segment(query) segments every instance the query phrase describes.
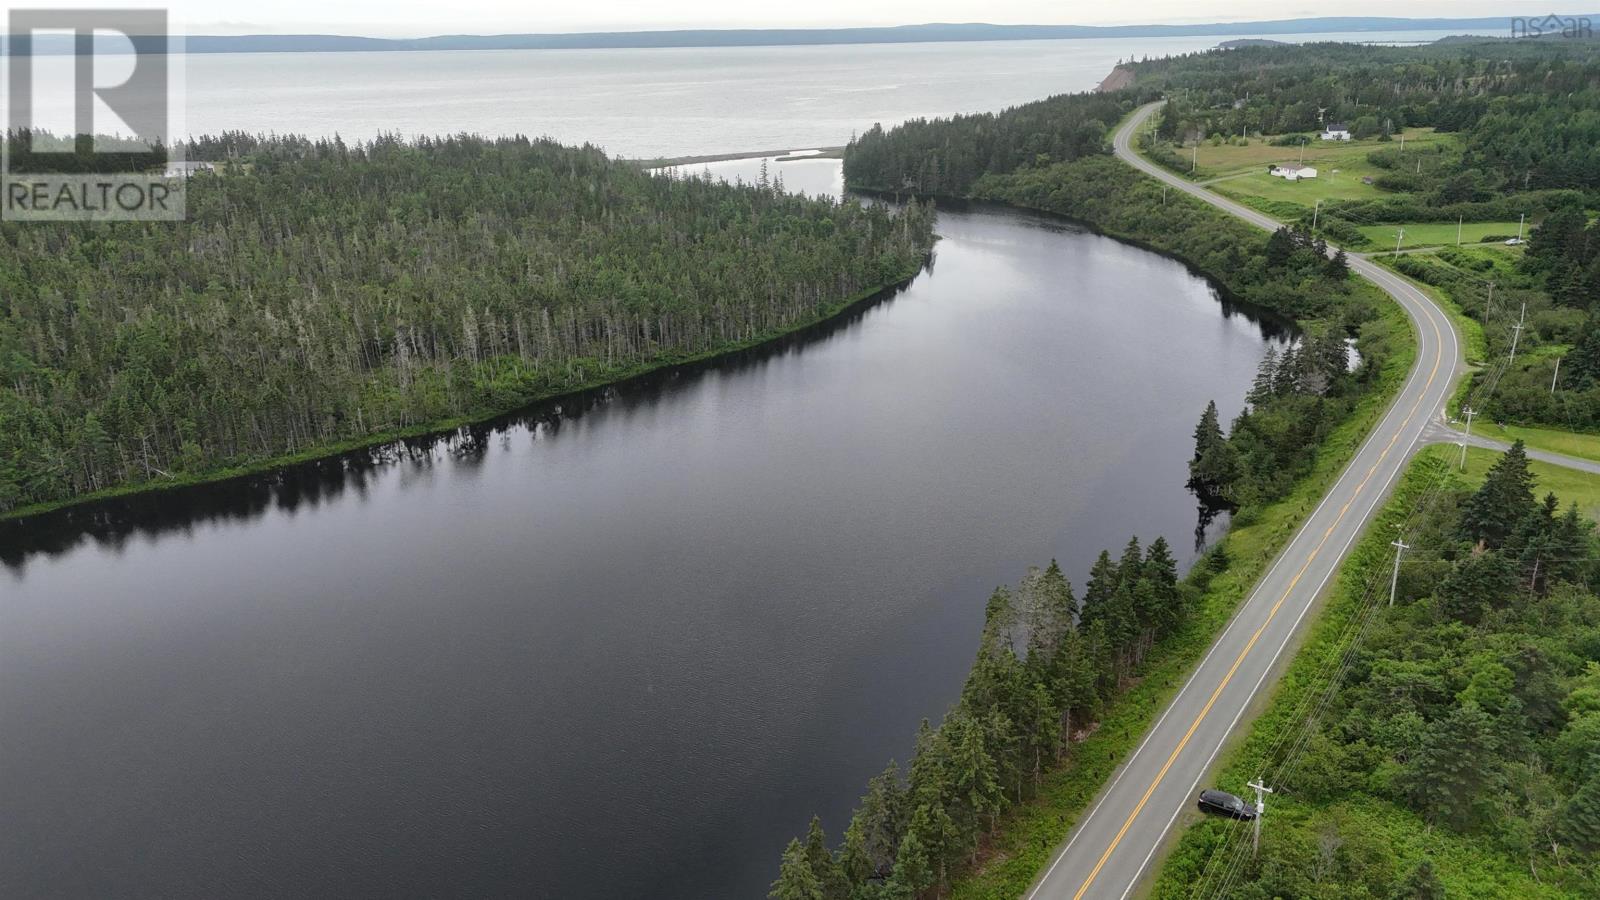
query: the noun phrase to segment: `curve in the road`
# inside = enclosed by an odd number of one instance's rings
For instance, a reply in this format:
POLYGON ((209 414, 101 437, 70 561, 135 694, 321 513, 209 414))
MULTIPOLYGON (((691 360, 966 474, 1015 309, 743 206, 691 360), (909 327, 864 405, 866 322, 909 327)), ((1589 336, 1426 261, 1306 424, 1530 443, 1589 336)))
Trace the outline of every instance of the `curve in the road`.
MULTIPOLYGON (((1460 341, 1449 318, 1412 285, 1367 260, 1351 257, 1351 269, 1377 284, 1401 304, 1412 321, 1419 344, 1418 358, 1394 402, 1316 509, 1244 603, 1144 739, 1026 897, 1032 900, 1123 898, 1130 893, 1179 814, 1193 799, 1200 781, 1226 739, 1275 670, 1278 659, 1294 637, 1312 605, 1421 440, 1436 410, 1441 412, 1461 368, 1460 341)), ((1130 138, 1160 104, 1151 104, 1137 110, 1116 133, 1113 146, 1118 157, 1147 174, 1263 229, 1276 230, 1282 224, 1157 167, 1132 151, 1130 138)))

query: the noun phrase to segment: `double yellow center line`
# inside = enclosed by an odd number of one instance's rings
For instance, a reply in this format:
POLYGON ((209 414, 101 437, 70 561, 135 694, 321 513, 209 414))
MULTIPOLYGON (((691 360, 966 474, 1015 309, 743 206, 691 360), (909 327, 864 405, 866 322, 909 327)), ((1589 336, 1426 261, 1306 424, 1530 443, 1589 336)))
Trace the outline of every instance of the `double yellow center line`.
MULTIPOLYGON (((1325 531, 1321 539, 1270 611, 1266 620, 1258 627, 1168 758, 1116 835, 1072 899, 1082 900, 1107 862, 1214 705, 1283 605, 1322 550, 1333 533, 1396 444, 1425 399, 1438 374, 1443 358, 1443 337, 1431 305, 1424 298, 1421 307, 1435 333, 1437 354, 1431 371, 1417 398, 1375 463, 1370 468, 1334 521, 1325 531)), ((1388 291, 1398 299, 1399 295, 1393 291, 1388 291)))

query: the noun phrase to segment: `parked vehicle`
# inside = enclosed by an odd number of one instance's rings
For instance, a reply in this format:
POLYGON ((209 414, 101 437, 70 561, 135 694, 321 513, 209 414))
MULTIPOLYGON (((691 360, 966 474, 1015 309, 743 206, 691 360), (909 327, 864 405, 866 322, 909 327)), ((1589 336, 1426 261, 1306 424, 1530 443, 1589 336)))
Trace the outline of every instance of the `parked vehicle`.
POLYGON ((1237 796, 1221 791, 1208 789, 1201 792, 1198 801, 1198 807, 1203 813, 1223 816, 1244 821, 1253 820, 1257 814, 1255 807, 1237 796))

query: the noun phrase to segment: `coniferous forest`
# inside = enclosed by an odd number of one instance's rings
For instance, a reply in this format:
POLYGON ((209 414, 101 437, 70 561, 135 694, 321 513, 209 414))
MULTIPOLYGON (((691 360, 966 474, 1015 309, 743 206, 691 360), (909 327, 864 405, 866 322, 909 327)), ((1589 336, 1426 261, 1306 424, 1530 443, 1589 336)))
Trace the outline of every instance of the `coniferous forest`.
POLYGON ((1157 897, 1320 898, 1413 898, 1459 896, 1593 897, 1600 877, 1600 661, 1600 539, 1576 505, 1539 491, 1520 443, 1493 463, 1480 487, 1466 488, 1439 457, 1420 462, 1393 505, 1395 522, 1410 517, 1408 550, 1398 570, 1395 604, 1388 607, 1392 557, 1382 526, 1354 556, 1356 569, 1330 602, 1333 622, 1312 636, 1285 680, 1297 693, 1276 699, 1219 779, 1269 777, 1279 796, 1259 853, 1251 854, 1249 830, 1207 820, 1187 831, 1154 890, 1157 897), (1365 639, 1343 646, 1338 635, 1367 621, 1365 639))
POLYGON ((187 221, 180 223, 0 224, 0 513, 124 486, 162 483, 508 410, 524 402, 768 338, 825 317, 852 300, 913 275, 931 248, 932 210, 913 203, 900 210, 791 196, 775 183, 739 185, 653 174, 595 151, 522 138, 383 139, 364 145, 230 134, 196 141, 187 156, 221 163, 191 180, 187 221))
MULTIPOLYGON (((1572 345, 1558 391, 1543 360, 1507 374, 1494 409, 1521 421, 1560 418, 1593 426, 1595 308, 1595 109, 1600 107, 1600 43, 1522 42, 1406 48, 1324 45, 1245 49, 1136 64, 1136 87, 1108 94, 1058 96, 997 113, 912 122, 864 133, 845 152, 847 184, 888 192, 972 197, 1059 213, 1183 259, 1235 297, 1291 317, 1303 328, 1300 342, 1263 360, 1244 413, 1227 424, 1209 407, 1196 428, 1190 487, 1210 502, 1240 508, 1247 518, 1313 471, 1328 435, 1383 386, 1386 363, 1399 352, 1396 327, 1373 288, 1350 277, 1343 252, 1329 258, 1323 235, 1345 242, 1354 223, 1509 218, 1531 209, 1542 220, 1523 260, 1491 275, 1528 294, 1532 340, 1572 345), (1395 198, 1331 203, 1271 236, 1178 195, 1110 157, 1110 130, 1136 106, 1166 96, 1169 102, 1147 151, 1161 161, 1164 137, 1313 130, 1322 112, 1374 136, 1421 125, 1458 136, 1453 155, 1429 172, 1382 182, 1395 198), (1362 360, 1347 365, 1345 338, 1354 336, 1362 360)), ((1311 805, 1248 870, 1239 897, 1444 897, 1435 868, 1346 828, 1352 821, 1407 841, 1434 827, 1462 837, 1462 866, 1521 857, 1539 883, 1583 892, 1600 849, 1594 719, 1596 542, 1593 525, 1552 497, 1537 503, 1521 446, 1494 468, 1481 490, 1446 490, 1430 508, 1386 633, 1359 651, 1356 675, 1318 731, 1291 802, 1311 805)), ((923 728, 906 775, 894 767, 872 781, 836 852, 829 852, 819 821, 785 853, 772 896, 781 900, 939 896, 954 871, 977 862, 1002 810, 1026 800, 1041 764, 1072 756, 1072 741, 1193 607, 1193 591, 1228 562, 1208 555, 1182 583, 1166 579, 1134 543, 1119 563, 1102 555, 1080 605, 1055 566, 991 597, 978 656, 961 697, 939 728, 923 728)), ((1187 839, 1163 888, 1187 897, 1228 825, 1213 821, 1187 839)), ((1396 267, 1427 266, 1428 257, 1408 257, 1396 267)))
POLYGON ((820 821, 814 818, 806 839, 790 843, 770 895, 777 900, 907 900, 944 888, 955 868, 973 861, 1008 809, 1032 796, 1044 774, 1069 754, 1074 735, 1091 725, 1103 702, 1126 690, 1143 660, 1162 638, 1183 622, 1203 578, 1180 579, 1169 546, 1159 537, 1144 549, 1135 537, 1116 559, 1103 552, 1091 569, 1081 597, 1075 593, 1057 564, 1029 571, 1016 588, 999 587, 988 599, 977 656, 958 701, 937 727, 924 722, 905 770, 893 763, 870 783, 836 853, 830 849, 820 821))

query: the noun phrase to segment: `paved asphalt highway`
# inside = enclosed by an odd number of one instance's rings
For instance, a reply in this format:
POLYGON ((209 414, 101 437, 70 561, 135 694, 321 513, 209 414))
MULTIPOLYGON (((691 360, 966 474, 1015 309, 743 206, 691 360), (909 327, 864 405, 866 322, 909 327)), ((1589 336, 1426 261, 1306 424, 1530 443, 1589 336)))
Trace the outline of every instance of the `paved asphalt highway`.
MULTIPOLYGON (((1275 665, 1306 618, 1306 613, 1385 496, 1432 421, 1439 418, 1462 366, 1460 342, 1449 318, 1414 287, 1368 260, 1351 256, 1351 268, 1387 291, 1410 315, 1419 343, 1416 363, 1393 404, 1329 492, 1251 594, 1139 746, 1074 830, 1027 896, 1028 900, 1121 899, 1130 893, 1178 816, 1193 807, 1204 775, 1226 739, 1259 692, 1278 674, 1275 665)), ((1155 178, 1260 227, 1275 230, 1280 222, 1212 193, 1141 158, 1129 147, 1132 135, 1160 104, 1139 108, 1114 137, 1115 152, 1122 160, 1155 178)), ((1217 786, 1243 794, 1242 783, 1217 786)))

